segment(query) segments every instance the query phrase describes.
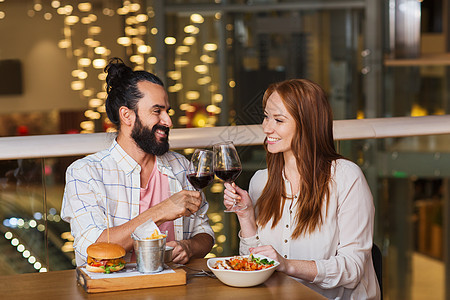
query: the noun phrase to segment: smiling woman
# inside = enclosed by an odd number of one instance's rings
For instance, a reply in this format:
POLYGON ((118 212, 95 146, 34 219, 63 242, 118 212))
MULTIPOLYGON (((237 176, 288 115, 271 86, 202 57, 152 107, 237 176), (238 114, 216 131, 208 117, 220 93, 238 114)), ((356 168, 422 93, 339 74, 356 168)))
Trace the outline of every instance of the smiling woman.
POLYGON ((263 123, 263 129, 266 136, 265 144, 268 169, 257 171, 251 179, 248 193, 236 185, 225 184, 224 204, 229 208, 238 198, 247 208, 236 213, 240 223, 240 254, 245 255, 251 253, 263 255, 279 262, 278 270, 294 277, 330 299, 379 299, 380 291, 371 258, 373 238, 374 207, 371 193, 363 174, 357 165, 342 157, 335 149, 333 135, 333 120, 331 108, 322 88, 313 82, 303 79, 292 79, 270 85, 264 94, 263 105, 265 116, 263 123))

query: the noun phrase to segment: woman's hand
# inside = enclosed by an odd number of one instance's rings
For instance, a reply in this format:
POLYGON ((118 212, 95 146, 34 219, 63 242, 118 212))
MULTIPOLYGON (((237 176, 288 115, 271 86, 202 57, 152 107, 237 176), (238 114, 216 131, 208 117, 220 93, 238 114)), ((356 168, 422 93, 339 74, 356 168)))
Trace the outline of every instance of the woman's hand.
POLYGON ((232 184, 228 183, 224 184, 225 188, 224 193, 224 204, 227 209, 230 209, 235 203, 239 203, 244 206, 247 206, 247 208, 236 212, 239 218, 246 218, 254 216, 253 209, 253 205, 251 200, 247 192, 239 187, 233 182, 232 184))
POLYGON ((256 235, 257 229, 253 204, 250 197, 246 191, 238 187, 235 183, 230 184, 225 182, 224 200, 224 204, 228 209, 233 206, 234 202, 240 202, 243 206, 247 205, 247 208, 236 212, 239 220, 241 229, 240 236, 245 238, 250 237, 256 235))
POLYGON ((282 272, 286 272, 287 268, 287 259, 286 259, 279 254, 273 247, 269 245, 264 245, 266 246, 262 246, 253 248, 249 248, 250 253, 263 255, 271 259, 278 261, 280 264, 277 269, 277 270, 282 272))
POLYGON ((318 273, 317 266, 315 261, 309 260, 301 260, 287 259, 280 255, 273 247, 269 245, 262 246, 253 248, 249 248, 250 253, 263 255, 271 259, 278 261, 280 264, 276 270, 286 273, 288 275, 308 281, 313 282, 318 273))

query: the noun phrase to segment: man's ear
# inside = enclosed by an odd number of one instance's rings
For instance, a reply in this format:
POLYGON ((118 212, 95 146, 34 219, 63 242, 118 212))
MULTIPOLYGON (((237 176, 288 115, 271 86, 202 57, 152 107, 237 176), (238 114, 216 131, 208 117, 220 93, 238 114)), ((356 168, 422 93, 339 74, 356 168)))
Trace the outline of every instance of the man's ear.
POLYGON ((134 122, 135 118, 135 114, 134 111, 125 106, 121 106, 119 109, 119 115, 121 123, 122 123, 127 126, 132 126, 134 122))

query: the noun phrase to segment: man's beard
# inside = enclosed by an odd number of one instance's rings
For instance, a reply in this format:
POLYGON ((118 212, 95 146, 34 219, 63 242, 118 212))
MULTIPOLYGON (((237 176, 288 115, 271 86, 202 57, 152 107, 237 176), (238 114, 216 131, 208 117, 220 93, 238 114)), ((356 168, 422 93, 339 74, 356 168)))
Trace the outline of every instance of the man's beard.
POLYGON ((148 127, 144 127, 136 112, 136 121, 134 126, 132 130, 131 136, 139 147, 146 153, 158 156, 162 155, 169 150, 168 136, 170 128, 168 127, 156 124, 153 127, 151 131, 148 127), (155 134, 157 129, 164 131, 167 136, 158 141, 155 134))

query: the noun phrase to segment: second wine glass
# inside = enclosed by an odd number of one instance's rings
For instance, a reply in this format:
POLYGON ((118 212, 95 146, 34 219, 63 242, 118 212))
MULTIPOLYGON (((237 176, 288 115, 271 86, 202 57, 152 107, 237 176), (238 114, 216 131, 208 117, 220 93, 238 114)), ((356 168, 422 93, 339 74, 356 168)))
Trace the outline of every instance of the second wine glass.
MULTIPOLYGON (((214 171, 215 175, 224 181, 230 183, 234 182, 241 172, 242 168, 239 156, 233 143, 230 141, 213 145, 214 157, 214 171)), ((248 207, 247 206, 234 202, 233 206, 224 212, 234 212, 242 210, 248 207)))

